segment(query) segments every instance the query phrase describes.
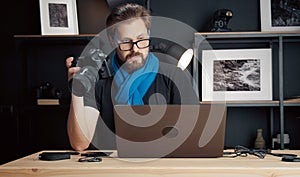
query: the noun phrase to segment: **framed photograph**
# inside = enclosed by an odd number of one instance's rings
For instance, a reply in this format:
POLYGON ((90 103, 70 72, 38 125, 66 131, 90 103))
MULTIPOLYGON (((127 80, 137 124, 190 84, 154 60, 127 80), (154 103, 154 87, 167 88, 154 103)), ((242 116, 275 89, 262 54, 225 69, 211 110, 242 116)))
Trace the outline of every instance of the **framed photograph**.
POLYGON ((42 35, 74 35, 79 34, 78 29, 77 15, 76 0, 39 0, 40 6, 40 11, 41 29, 42 35))
POLYGON ((300 30, 300 0, 260 0, 261 23, 261 31, 295 31, 300 30))
POLYGON ((261 49, 249 49, 203 50, 202 53, 202 101, 237 101, 260 100, 272 100, 272 62, 271 49, 267 48, 263 48, 261 49))

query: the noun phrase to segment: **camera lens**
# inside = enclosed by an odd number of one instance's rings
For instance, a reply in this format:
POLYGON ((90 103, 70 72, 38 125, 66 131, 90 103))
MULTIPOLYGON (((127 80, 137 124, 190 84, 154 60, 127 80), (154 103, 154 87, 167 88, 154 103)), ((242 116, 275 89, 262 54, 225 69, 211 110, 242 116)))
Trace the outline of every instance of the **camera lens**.
POLYGON ((85 67, 83 67, 79 73, 74 74, 72 81, 72 93, 77 96, 84 96, 85 94, 86 93, 90 91, 94 85, 98 74, 98 72, 95 67, 87 66, 85 67))
POLYGON ((73 77, 69 83, 69 87, 73 94, 77 96, 83 96, 92 89, 94 89, 95 83, 98 78, 98 70, 102 71, 101 74, 101 78, 103 78, 103 75, 108 77, 112 75, 110 74, 109 70, 107 75, 103 74, 102 64, 106 57, 102 50, 93 48, 91 49, 86 51, 85 55, 78 57, 74 62, 73 66, 77 66, 81 68, 80 72, 76 73, 75 73, 73 77))

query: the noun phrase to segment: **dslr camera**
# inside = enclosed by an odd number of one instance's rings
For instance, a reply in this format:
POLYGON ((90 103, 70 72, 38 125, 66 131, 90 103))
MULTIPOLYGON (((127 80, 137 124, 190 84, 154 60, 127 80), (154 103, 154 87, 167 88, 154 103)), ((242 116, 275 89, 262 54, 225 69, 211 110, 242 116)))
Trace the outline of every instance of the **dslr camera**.
POLYGON ((107 59, 106 61, 107 56, 102 50, 94 48, 88 50, 86 55, 78 57, 77 59, 72 61, 72 67, 78 66, 82 68, 81 69, 78 73, 75 73, 73 77, 70 81, 69 83, 69 87, 73 94, 80 97, 83 96, 91 90, 94 86, 97 79, 102 79, 111 77, 112 75, 108 66, 107 59))
POLYGON ((45 82, 41 84, 36 90, 36 98, 39 99, 60 99, 62 96, 62 92, 58 89, 52 86, 53 85, 49 82, 45 82))

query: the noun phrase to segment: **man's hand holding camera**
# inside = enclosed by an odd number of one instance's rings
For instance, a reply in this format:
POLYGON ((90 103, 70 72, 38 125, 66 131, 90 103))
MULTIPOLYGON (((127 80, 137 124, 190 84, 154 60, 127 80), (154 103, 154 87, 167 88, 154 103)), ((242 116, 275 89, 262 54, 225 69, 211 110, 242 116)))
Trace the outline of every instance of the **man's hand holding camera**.
POLYGON ((72 63, 74 59, 74 57, 68 57, 66 60, 66 66, 68 70, 68 81, 70 81, 73 77, 74 73, 78 72, 80 71, 80 67, 74 67, 73 68, 72 63))
MULTIPOLYGON (((83 97, 79 97, 73 94, 72 95, 72 99, 71 104, 68 121, 68 133, 71 145, 75 150, 80 151, 84 150, 84 149, 88 148, 89 145, 93 136, 95 130, 95 126, 98 118, 99 113, 98 110, 91 107, 88 107, 84 106, 84 101, 83 97), (89 117, 89 119, 86 118, 89 117)), ((68 57, 66 60, 66 66, 68 70, 68 82, 70 83, 74 76, 74 74, 80 72, 81 68, 82 67, 74 66, 73 61, 76 59, 73 57, 68 57)), ((72 87, 72 83, 70 86, 72 87)))

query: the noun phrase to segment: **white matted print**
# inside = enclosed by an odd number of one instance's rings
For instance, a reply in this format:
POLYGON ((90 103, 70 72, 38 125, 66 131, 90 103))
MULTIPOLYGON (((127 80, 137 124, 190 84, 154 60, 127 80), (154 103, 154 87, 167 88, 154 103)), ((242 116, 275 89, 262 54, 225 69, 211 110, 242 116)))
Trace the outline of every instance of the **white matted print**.
POLYGON ((78 29, 77 15, 76 0, 39 0, 40 6, 40 11, 41 29, 42 35, 74 35, 79 34, 78 29))
POLYGON ((202 50, 202 101, 235 101, 258 100, 272 100, 272 54, 271 49, 267 48, 267 49, 261 48, 263 49, 243 49, 209 50, 202 50))
POLYGON ((260 0, 261 23, 261 31, 296 31, 300 30, 300 0, 260 0))

